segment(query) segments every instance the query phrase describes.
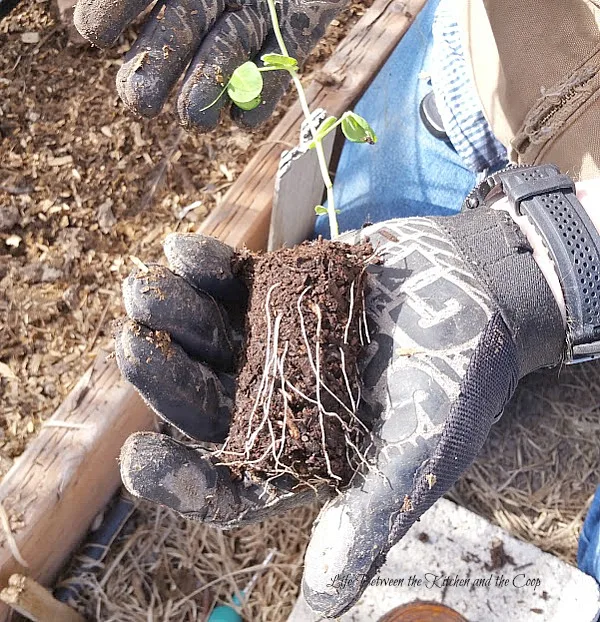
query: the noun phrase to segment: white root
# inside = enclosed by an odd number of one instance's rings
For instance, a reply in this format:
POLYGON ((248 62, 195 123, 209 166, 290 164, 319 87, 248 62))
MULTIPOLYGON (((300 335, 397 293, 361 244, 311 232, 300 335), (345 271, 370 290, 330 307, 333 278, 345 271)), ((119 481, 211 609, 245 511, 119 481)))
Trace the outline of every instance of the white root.
POLYGON ((299 297, 297 301, 297 308, 300 320, 301 331, 306 347, 307 354, 310 364, 314 372, 314 364, 312 354, 311 346, 307 336, 305 324, 301 306, 302 300, 305 295, 311 288, 311 286, 307 286, 302 292, 299 297))
POLYGON ((277 442, 273 428, 272 422, 268 417, 267 422, 271 439, 271 443, 269 447, 272 451, 273 458, 275 462, 275 470, 278 467, 283 467, 279 461, 277 453, 277 442))
MULTIPOLYGON (((274 317, 271 301, 273 292, 282 283, 276 283, 269 288, 265 301, 267 332, 264 366, 253 407, 248 419, 243 452, 225 451, 226 444, 217 453, 239 458, 228 462, 227 466, 256 466, 267 461, 265 472, 269 482, 286 472, 318 492, 312 484, 329 483, 333 480, 341 481, 341 477, 333 472, 330 456, 327 449, 327 435, 325 425, 325 416, 335 418, 343 431, 348 462, 352 465, 352 455, 356 456, 356 464, 365 466, 369 471, 376 467, 367 460, 368 447, 364 453, 357 446, 364 436, 370 437, 370 431, 357 415, 361 397, 361 386, 357 390, 357 396, 353 395, 343 347, 339 348, 341 368, 349 401, 349 406, 329 388, 322 377, 321 364, 321 338, 323 327, 322 311, 318 304, 310 303, 309 307, 316 317, 315 351, 308 337, 305 316, 306 310, 302 308, 303 299, 312 288, 308 286, 303 290, 296 302, 300 323, 300 329, 310 367, 314 375, 316 399, 309 397, 287 378, 285 372, 285 363, 290 344, 287 340, 279 352, 280 347, 279 340, 283 314, 279 313, 274 317), (295 438, 293 418, 288 421, 291 412, 290 403, 291 395, 289 390, 317 408, 320 433, 320 443, 329 479, 312 474, 307 482, 291 467, 281 462, 288 436, 295 438), (276 383, 280 385, 277 389, 283 402, 282 418, 275 424, 281 427, 281 435, 277 434, 270 416, 276 383), (260 457, 250 460, 250 456, 257 442, 260 433, 266 426, 269 430, 270 442, 260 457), (321 401, 324 392, 331 396, 348 415, 345 420, 336 412, 329 412, 321 401), (256 421, 259 408, 263 415, 260 422, 256 421), (253 429, 254 420, 258 425, 253 429)), ((363 326, 366 339, 370 342, 364 296, 362 298, 362 310, 357 309, 356 288, 358 284, 356 280, 351 283, 348 319, 343 332, 343 343, 347 344, 354 314, 358 316, 357 326, 361 343, 363 344, 363 326)))
POLYGON ((348 336, 350 327, 352 322, 354 307, 354 291, 355 281, 352 281, 350 289, 350 304, 348 314, 348 319, 344 331, 343 343, 347 346, 348 340, 348 336))
POLYGON ((305 400, 310 403, 316 405, 319 403, 314 399, 313 399, 308 396, 295 386, 288 380, 286 378, 285 383, 287 387, 288 387, 305 400))
POLYGON ((288 394, 285 390, 285 386, 284 363, 289 345, 287 340, 284 345, 283 351, 278 363, 278 367, 281 384, 280 391, 284 402, 283 409, 283 418, 282 433, 279 452, 277 458, 278 463, 284 449, 287 425, 287 415, 289 408, 288 402, 289 402, 288 394))
POLYGON ((265 361, 263 373, 253 408, 249 416, 248 431, 248 435, 250 434, 251 426, 254 415, 261 401, 264 387, 268 380, 270 361, 270 352, 271 334, 272 330, 271 325, 270 302, 272 293, 276 287, 280 286, 282 283, 276 283, 268 289, 265 301, 265 310, 267 318, 267 343, 265 355, 265 361))
POLYGON ((367 344, 371 344, 371 341, 367 319, 366 306, 365 297, 363 294, 362 301, 362 317, 367 344))
POLYGON ((321 443, 327 468, 328 474, 334 479, 341 481, 341 477, 333 473, 331 466, 330 458, 327 450, 326 441, 326 434, 324 424, 324 414, 325 410, 321 402, 320 395, 321 380, 320 371, 320 341, 322 322, 322 316, 320 308, 317 304, 313 304, 312 309, 317 317, 317 325, 315 338, 316 342, 315 347, 315 365, 316 387, 316 398, 318 403, 319 413, 319 424, 321 432, 321 443))
POLYGON ((316 402, 312 402, 318 404, 320 409, 323 408, 320 402, 319 395, 321 386, 347 411, 352 415, 352 412, 325 384, 321 378, 314 361, 312 354, 311 345, 306 330, 304 318, 301 307, 301 303, 303 296, 312 288, 309 286, 303 290, 297 302, 297 308, 300 319, 301 332, 306 346, 308 360, 312 370, 315 375, 317 393, 318 397, 316 402))
POLYGON ((332 479, 342 480, 332 472, 330 460, 326 447, 326 436, 324 427, 323 414, 325 411, 320 399, 320 390, 321 386, 320 373, 320 362, 319 358, 320 348, 320 336, 322 317, 319 306, 313 304, 313 310, 317 316, 316 347, 316 353, 317 363, 315 364, 312 354, 311 345, 307 335, 305 323, 301 305, 303 297, 312 288, 308 285, 300 295, 297 302, 297 308, 300 320, 301 332, 305 343, 308 360, 312 370, 315 375, 316 385, 316 403, 319 415, 319 423, 321 430, 321 442, 328 473, 332 479))
MULTIPOLYGON (((307 334, 301 306, 302 297, 306 294, 310 287, 306 287, 300 296, 297 305, 298 310, 300 317, 301 332, 307 349, 307 354, 311 368, 315 376, 317 387, 317 400, 312 400, 302 393, 290 383, 290 387, 305 399, 323 409, 325 414, 330 415, 334 414, 324 409, 320 401, 319 395, 321 387, 340 404, 349 415, 364 428, 367 433, 369 432, 365 425, 356 415, 356 411, 359 400, 354 400, 350 389, 350 385, 345 367, 345 358, 342 347, 340 348, 342 369, 346 380, 346 385, 352 407, 351 409, 324 383, 314 361, 307 334)), ((320 310, 317 305, 319 322, 321 321, 320 310)), ((360 396, 360 386, 359 388, 359 398, 360 396)))
POLYGON ((272 349, 273 353, 270 368, 271 381, 267 395, 263 403, 263 410, 268 417, 270 411, 270 407, 274 389, 275 382, 279 371, 278 361, 279 337, 280 328, 283 315, 284 314, 280 313, 276 316, 273 333, 273 344, 272 349))
POLYGON ((340 353, 340 357, 341 367, 345 383, 346 388, 349 396, 353 413, 356 413, 357 409, 357 403, 354 399, 352 393, 350 384, 348 376, 346 372, 345 355, 344 351, 342 347, 339 348, 340 353))
MULTIPOLYGON (((313 305, 312 310, 317 315, 316 362, 313 358, 306 330, 304 318, 301 307, 302 298, 310 288, 308 286, 300 295, 297 305, 300 318, 301 331, 307 350, 308 359, 316 379, 317 400, 312 400, 288 381, 285 384, 308 401, 316 405, 319 411, 319 419, 322 435, 322 444, 324 434, 323 415, 336 418, 346 432, 345 439, 358 456, 360 462, 372 468, 366 458, 349 437, 347 433, 349 426, 337 413, 327 411, 323 406, 320 397, 320 388, 322 387, 343 406, 353 421, 363 428, 367 435, 371 435, 369 430, 356 414, 357 406, 360 400, 360 388, 356 401, 352 394, 346 370, 345 358, 342 347, 340 348, 342 368, 346 385, 351 402, 352 410, 347 407, 325 384, 321 378, 319 357, 320 345, 320 334, 322 319, 321 311, 318 305, 313 305)), ((339 479, 330 472, 329 456, 324 446, 324 455, 330 475, 339 479)))
MULTIPOLYGON (((281 312, 276 317, 272 333, 273 339, 273 344, 271 348, 273 354, 271 358, 267 363, 266 375, 263 371, 263 380, 266 376, 269 389, 266 397, 261 396, 263 407, 263 417, 258 427, 253 432, 251 429, 251 419, 249 419, 245 447, 247 455, 249 455, 260 432, 269 418, 271 401, 274 389, 274 385, 278 370, 277 365, 277 358, 279 331, 282 316, 281 312), (271 376, 271 380, 269 382, 269 376, 271 376), (273 368, 273 373, 270 372, 273 368)), ((271 330, 269 330, 269 340, 271 336, 271 330)), ((263 385, 263 394, 265 389, 263 385)))

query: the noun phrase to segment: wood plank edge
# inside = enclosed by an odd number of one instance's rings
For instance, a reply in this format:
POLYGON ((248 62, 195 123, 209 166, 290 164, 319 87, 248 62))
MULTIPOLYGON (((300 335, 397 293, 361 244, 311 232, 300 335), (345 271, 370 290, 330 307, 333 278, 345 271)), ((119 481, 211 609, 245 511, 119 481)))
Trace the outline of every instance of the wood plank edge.
MULTIPOLYGON (((48 586, 55 579, 62 566, 85 535, 94 519, 102 510, 120 485, 118 456, 125 439, 134 431, 156 428, 155 416, 131 386, 122 379, 115 362, 100 355, 18 459, 0 483, 0 502, 9 517, 15 516, 25 524, 11 529, 10 537, 28 567, 24 567, 14 558, 5 533, 0 536, 0 587, 6 587, 10 576, 19 571, 48 586)), ((9 618, 10 607, 0 602, 0 622, 9 618)))

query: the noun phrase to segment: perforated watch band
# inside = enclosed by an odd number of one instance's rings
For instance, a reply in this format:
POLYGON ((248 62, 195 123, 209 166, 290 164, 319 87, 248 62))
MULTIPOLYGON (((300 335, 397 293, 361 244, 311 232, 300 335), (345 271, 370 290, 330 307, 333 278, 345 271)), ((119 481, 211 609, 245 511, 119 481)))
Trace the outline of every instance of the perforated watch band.
POLYGON ((567 362, 575 363, 600 357, 600 236, 576 196, 574 182, 553 164, 528 167, 513 167, 494 174, 466 198, 465 207, 472 208, 482 203, 489 204, 501 196, 506 196, 519 214, 527 215, 543 239, 555 264, 565 300, 568 328, 568 343, 567 362))

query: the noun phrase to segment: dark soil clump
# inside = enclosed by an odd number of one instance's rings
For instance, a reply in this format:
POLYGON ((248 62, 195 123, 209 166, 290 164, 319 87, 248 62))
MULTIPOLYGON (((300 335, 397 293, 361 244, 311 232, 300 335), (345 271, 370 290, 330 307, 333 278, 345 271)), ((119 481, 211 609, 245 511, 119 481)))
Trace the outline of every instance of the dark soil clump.
POLYGON ((350 246, 342 243, 319 240, 268 254, 241 253, 236 260, 235 270, 247 283, 250 293, 246 323, 246 342, 240 361, 235 409, 229 437, 224 448, 223 459, 238 474, 245 472, 265 478, 272 478, 287 473, 298 483, 313 484, 324 481, 339 487, 348 483, 360 459, 359 449, 367 432, 357 413, 360 391, 357 363, 362 347, 369 340, 364 301, 365 268, 372 253, 371 245, 350 246))

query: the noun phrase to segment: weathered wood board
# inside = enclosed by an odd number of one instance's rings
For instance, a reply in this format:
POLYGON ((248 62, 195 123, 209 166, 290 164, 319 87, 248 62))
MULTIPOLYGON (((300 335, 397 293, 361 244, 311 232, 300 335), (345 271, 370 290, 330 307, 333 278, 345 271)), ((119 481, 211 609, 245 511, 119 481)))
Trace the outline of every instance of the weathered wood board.
MULTIPOLYGON (((281 247, 291 247, 309 238, 313 231, 316 218, 314 207, 322 202, 325 186, 321 173, 316 152, 307 148, 305 143, 310 142, 310 130, 304 126, 299 134, 300 140, 299 146, 284 152, 281 156, 275 181, 267 251, 275 250, 281 247)), ((323 149, 327 163, 329 163, 335 140, 335 132, 331 132, 323 141, 323 149)), ((312 114, 317 127, 329 116, 326 111, 319 109, 312 114)))
MULTIPOLYGON (((115 363, 104 355, 99 356, 56 412, 47 422, 0 483, 0 502, 9 519, 11 538, 27 566, 18 563, 9 545, 5 526, 0 536, 0 587, 6 587, 10 576, 15 573, 25 574, 46 585, 51 584, 65 561, 80 541, 97 515, 105 506, 120 484, 118 457, 123 441, 136 430, 154 428, 155 417, 130 385, 123 380, 115 363)), ((9 606, 0 603, 0 621, 8 618, 9 606)))

